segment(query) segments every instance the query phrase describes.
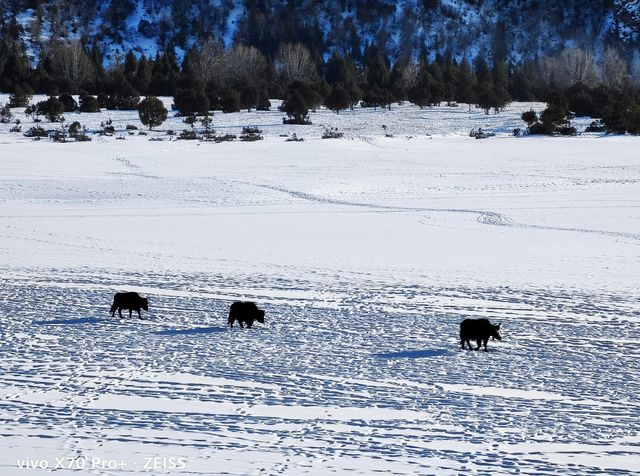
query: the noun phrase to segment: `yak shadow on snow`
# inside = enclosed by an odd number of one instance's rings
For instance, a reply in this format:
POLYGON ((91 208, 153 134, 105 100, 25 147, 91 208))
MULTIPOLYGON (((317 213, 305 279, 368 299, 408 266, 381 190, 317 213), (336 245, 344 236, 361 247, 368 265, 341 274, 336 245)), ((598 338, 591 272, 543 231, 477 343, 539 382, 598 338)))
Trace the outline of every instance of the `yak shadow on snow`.
POLYGON ((106 320, 97 318, 92 318, 86 317, 88 318, 64 319, 45 320, 39 321, 33 321, 33 324, 40 325, 59 325, 66 324, 64 325, 81 324, 85 324, 89 323, 93 324, 103 322, 106 320))
POLYGON ((428 349, 426 350, 410 350, 395 352, 374 354, 375 358, 386 359, 412 359, 425 358, 436 357, 450 354, 450 352, 446 350, 440 349, 428 349))
POLYGON ((198 327, 200 328, 178 329, 169 329, 161 331, 156 332, 155 334, 160 335, 185 335, 208 334, 225 332, 228 330, 224 327, 198 327))

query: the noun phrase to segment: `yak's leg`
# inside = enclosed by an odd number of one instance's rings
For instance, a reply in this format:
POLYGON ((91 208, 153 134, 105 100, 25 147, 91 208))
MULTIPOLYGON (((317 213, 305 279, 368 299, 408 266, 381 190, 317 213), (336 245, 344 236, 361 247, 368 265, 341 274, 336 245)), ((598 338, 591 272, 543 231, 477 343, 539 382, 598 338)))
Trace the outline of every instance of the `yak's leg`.
POLYGON ((477 346, 475 350, 478 351, 480 349, 482 340, 480 339, 476 339, 477 346))
POLYGON ((469 350, 473 350, 473 349, 470 343, 470 339, 467 339, 466 342, 469 349, 469 350))
POLYGON ((462 337, 461 340, 461 347, 463 351, 464 349, 465 340, 462 337))
POLYGON ((228 320, 228 324, 231 329, 233 327, 234 319, 230 318, 228 320))
POLYGON ((132 314, 132 310, 130 307, 129 312, 129 317, 131 320, 132 314))
POLYGON ((239 319, 238 322, 241 328, 244 328, 243 321, 239 319))
POLYGON ((487 352, 487 350, 488 336, 486 339, 485 337, 483 341, 484 347, 485 352, 487 352))
POLYGON ((122 308, 119 307, 118 310, 119 316, 122 320, 123 317, 121 312, 122 308))
POLYGON ((137 309, 137 312, 139 316, 139 319, 143 319, 141 317, 141 310, 139 309, 137 309))

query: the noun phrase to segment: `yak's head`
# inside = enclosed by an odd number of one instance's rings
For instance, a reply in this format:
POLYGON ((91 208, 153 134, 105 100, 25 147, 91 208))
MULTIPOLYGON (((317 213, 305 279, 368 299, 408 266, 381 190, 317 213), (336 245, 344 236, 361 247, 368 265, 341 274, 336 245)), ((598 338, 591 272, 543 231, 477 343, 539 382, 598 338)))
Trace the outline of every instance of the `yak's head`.
POLYGON ((257 314, 256 319, 259 323, 264 323, 264 319, 265 311, 263 310, 258 310, 257 314))
POLYGON ((141 301, 141 307, 146 311, 148 311, 148 298, 143 298, 141 301))
POLYGON ((495 325, 491 324, 491 327, 490 334, 493 340, 494 339, 501 340, 500 329, 500 324, 495 325))

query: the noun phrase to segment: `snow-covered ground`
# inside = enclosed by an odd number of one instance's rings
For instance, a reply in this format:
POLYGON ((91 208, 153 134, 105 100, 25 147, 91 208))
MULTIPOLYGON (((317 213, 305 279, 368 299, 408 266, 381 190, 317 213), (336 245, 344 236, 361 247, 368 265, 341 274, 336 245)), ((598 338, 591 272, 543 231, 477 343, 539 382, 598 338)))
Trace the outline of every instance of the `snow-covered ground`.
MULTIPOLYGON (((317 112, 309 129, 282 126, 280 112, 215 115, 214 127, 222 132, 256 124, 265 131, 265 140, 253 143, 203 143, 191 141, 149 141, 149 136, 127 135, 123 126, 135 120, 135 113, 110 113, 126 140, 103 136, 87 143, 35 142, 3 130, 0 139, 0 475, 48 474, 26 466, 61 466, 54 474, 577 474, 636 474, 640 472, 639 346, 640 322, 640 167, 637 139, 627 137, 511 138, 507 131, 522 124, 517 115, 533 105, 513 105, 506 113, 487 117, 475 111, 398 108, 391 111, 317 112), (466 317, 486 317, 503 325, 503 341, 489 343, 489 353, 459 350, 458 323, 466 317), (111 318, 108 313, 114 291, 135 290, 150 298, 145 321, 111 318), (266 322, 251 329, 225 329, 228 306, 236 299, 254 300, 266 310, 266 322), (479 141, 466 136, 476 127, 501 132, 503 136, 479 141), (348 139, 319 140, 324 125, 340 127, 348 139), (294 130, 307 139, 300 143, 283 141, 294 130), (395 137, 384 138, 383 123, 395 137)), ((162 128, 184 128, 175 117, 162 128)))
MULTIPOLYGON (((480 128, 501 135, 512 135, 514 128, 526 128, 520 116, 523 112, 533 109, 539 112, 546 106, 542 103, 514 103, 508 106, 503 113, 486 115, 483 110, 474 107, 470 111, 466 103, 451 107, 445 105, 421 109, 409 103, 393 104, 390 111, 370 108, 357 107, 353 110, 346 110, 337 114, 323 107, 309 115, 313 125, 307 126, 283 125, 282 120, 287 115, 277 110, 281 100, 271 100, 272 106, 270 111, 244 111, 228 114, 216 110, 211 116, 213 129, 218 133, 239 135, 245 126, 259 127, 265 137, 279 137, 281 142, 294 133, 301 138, 319 138, 326 128, 336 127, 348 138, 356 138, 364 140, 391 135, 403 138, 419 136, 468 136, 471 130, 480 128)), ((116 137, 132 140, 142 131, 149 135, 138 138, 145 141, 151 139, 175 140, 178 133, 191 128, 171 109, 173 101, 172 97, 161 97, 162 101, 169 112, 167 121, 149 133, 141 123, 137 111, 111 111, 103 109, 101 113, 64 113, 67 126, 76 120, 91 133, 99 131, 102 123, 111 120, 116 130, 116 137), (126 131, 127 124, 139 127, 140 131, 126 131), (167 131, 174 131, 176 136, 168 136, 167 131)), ((5 135, 15 124, 10 123, 0 124, 0 141, 31 141, 21 135, 34 125, 38 125, 46 129, 55 130, 60 128, 60 123, 49 123, 41 116, 42 122, 35 124, 30 117, 24 116, 24 108, 15 108, 13 120, 20 119, 21 132, 5 135)), ((575 122, 579 131, 583 131, 590 121, 586 118, 580 118, 575 122)), ((0 105, 6 104, 10 96, 0 93, 0 105)), ((32 103, 45 100, 48 96, 39 95, 32 98, 32 103)), ((113 140, 113 138, 100 137, 94 140, 113 140)), ((198 122, 195 126, 202 131, 202 125, 198 122)))

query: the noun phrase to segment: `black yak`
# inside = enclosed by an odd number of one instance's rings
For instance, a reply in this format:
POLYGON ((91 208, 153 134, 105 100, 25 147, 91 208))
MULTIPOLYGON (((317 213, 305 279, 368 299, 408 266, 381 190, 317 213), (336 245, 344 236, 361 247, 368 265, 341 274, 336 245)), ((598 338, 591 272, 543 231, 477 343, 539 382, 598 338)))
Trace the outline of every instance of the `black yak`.
POLYGON ((120 318, 123 318, 121 311, 123 309, 129 309, 129 318, 131 318, 133 310, 137 311, 140 319, 142 319, 140 310, 143 309, 148 312, 148 299, 140 297, 138 293, 134 292, 115 293, 113 304, 110 311, 113 318, 115 315, 115 311, 118 311, 120 318))
POLYGON ((465 319, 460 325, 460 332, 461 348, 464 349, 465 341, 471 351, 472 348, 469 340, 475 340, 477 343, 477 348, 474 350, 479 350, 482 343, 484 346, 484 350, 487 351, 487 344, 489 337, 501 340, 501 336, 499 332, 500 328, 500 324, 494 325, 490 323, 488 319, 465 319))
POLYGON ((248 328, 251 328, 254 322, 264 323, 264 317, 265 313, 264 310, 259 309, 255 303, 251 302, 235 302, 231 305, 228 320, 228 326, 233 327, 234 321, 238 321, 240 327, 244 327, 243 323, 246 323, 248 328))

